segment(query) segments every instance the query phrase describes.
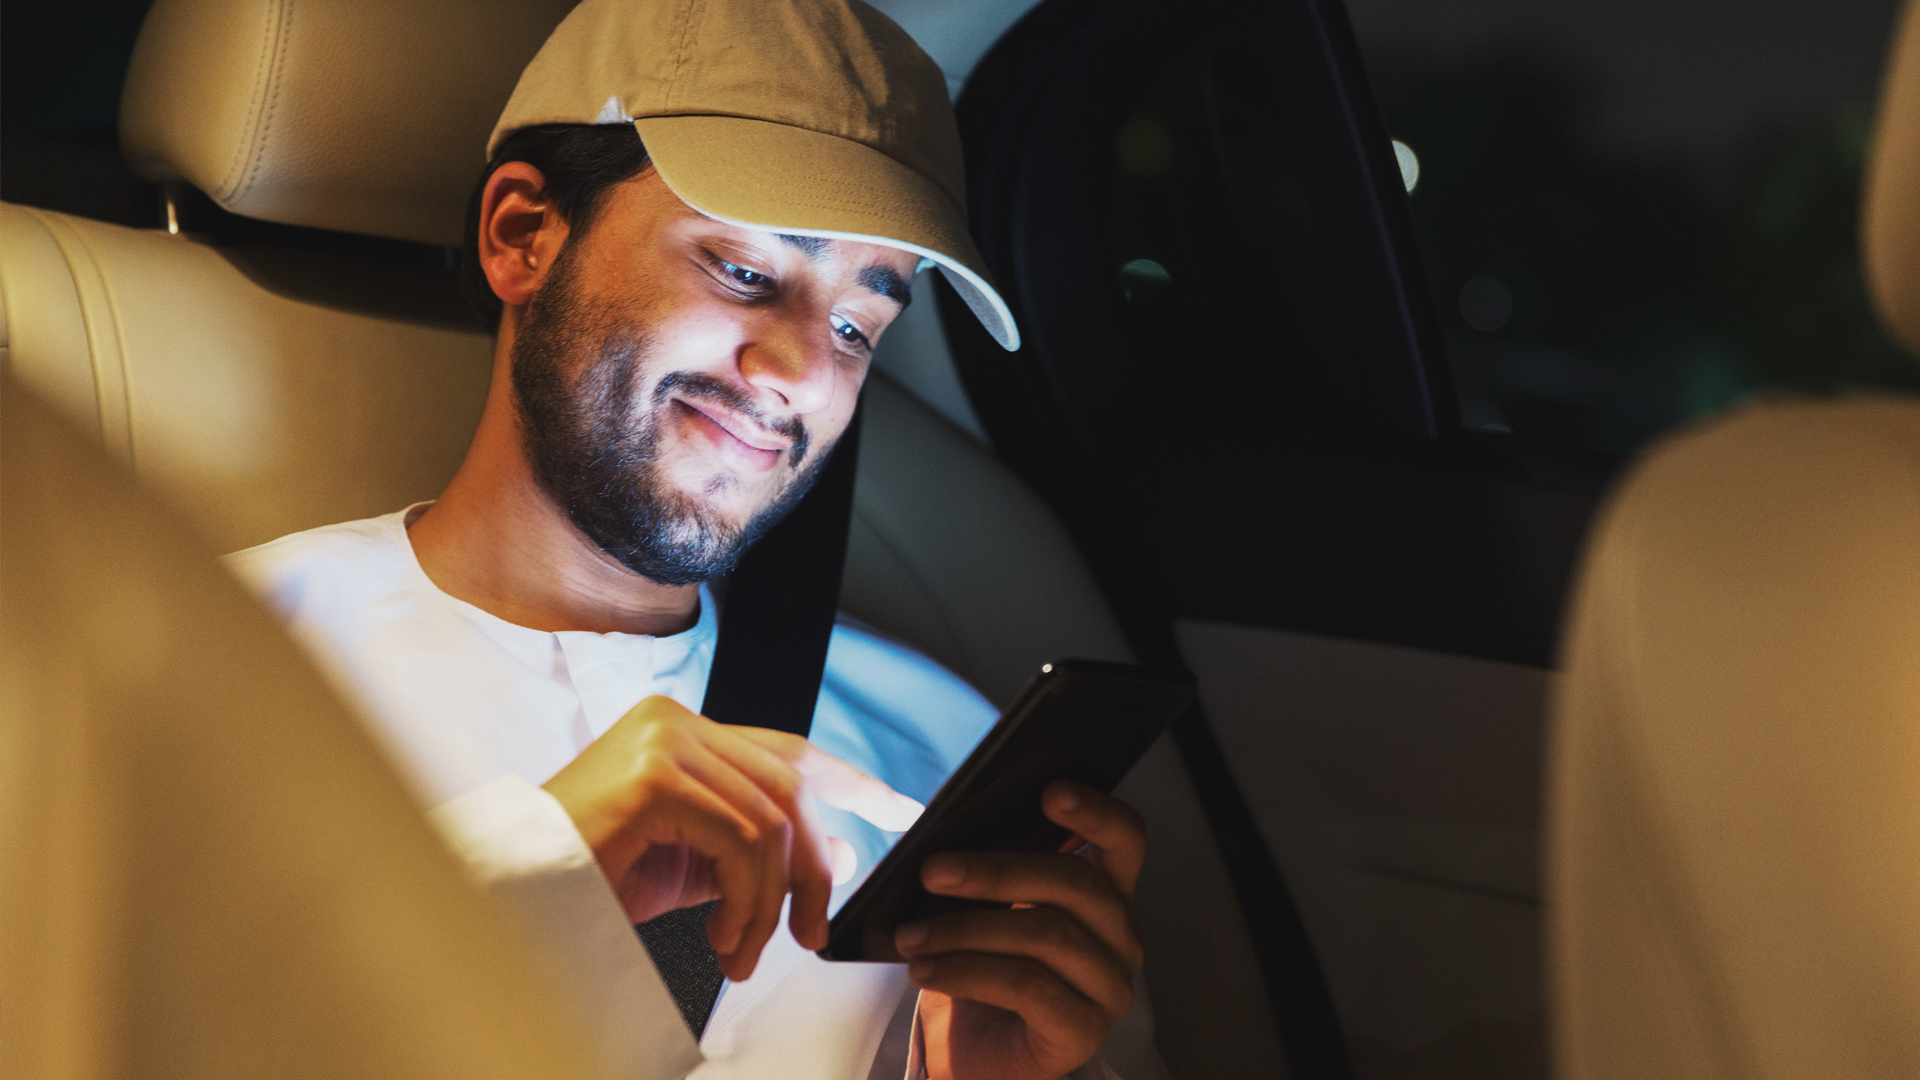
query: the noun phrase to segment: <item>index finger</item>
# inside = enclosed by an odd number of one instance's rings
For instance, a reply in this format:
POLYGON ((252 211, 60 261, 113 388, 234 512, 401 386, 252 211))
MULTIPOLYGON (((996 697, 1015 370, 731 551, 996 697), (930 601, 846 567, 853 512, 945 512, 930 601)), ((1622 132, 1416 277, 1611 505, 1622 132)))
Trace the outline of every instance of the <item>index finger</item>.
POLYGON ((892 832, 903 832, 910 828, 924 810, 923 804, 896 791, 882 781, 822 750, 797 735, 768 729, 737 728, 739 734, 788 761, 807 780, 809 791, 827 805, 854 813, 881 829, 892 832))

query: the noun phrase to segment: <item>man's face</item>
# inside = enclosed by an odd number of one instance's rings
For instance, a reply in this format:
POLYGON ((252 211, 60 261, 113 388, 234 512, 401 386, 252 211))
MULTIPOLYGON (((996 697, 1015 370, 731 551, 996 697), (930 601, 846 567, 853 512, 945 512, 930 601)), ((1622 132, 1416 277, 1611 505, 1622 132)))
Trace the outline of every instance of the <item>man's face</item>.
POLYGON ((575 233, 530 299, 511 346, 512 377, 528 456, 539 482, 589 538, 630 569, 662 584, 688 584, 723 572, 804 494, 851 417, 875 341, 903 308, 917 256, 879 245, 792 237, 719 223, 686 206, 651 169, 611 190, 584 235, 575 233))

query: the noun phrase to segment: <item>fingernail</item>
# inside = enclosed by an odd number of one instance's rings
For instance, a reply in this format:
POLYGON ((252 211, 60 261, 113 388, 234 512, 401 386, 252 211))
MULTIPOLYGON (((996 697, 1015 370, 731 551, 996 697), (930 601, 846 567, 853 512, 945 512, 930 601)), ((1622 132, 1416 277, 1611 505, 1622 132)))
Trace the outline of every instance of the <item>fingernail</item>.
POLYGON ((908 973, 911 980, 920 981, 929 979, 933 976, 935 969, 935 962, 929 958, 920 958, 911 961, 908 965, 908 973))
POLYGON ((1056 798, 1056 806, 1061 813, 1070 813, 1079 809, 1082 804, 1082 798, 1078 791, 1071 789, 1066 789, 1056 798))
POLYGON ((937 857, 928 861, 924 868, 925 880, 930 887, 950 887, 957 886, 965 880, 966 870, 959 860, 947 857, 937 857))
POLYGON ((924 943, 929 935, 929 926, 923 922, 910 922, 901 925, 896 929, 895 942, 897 949, 903 953, 924 943))

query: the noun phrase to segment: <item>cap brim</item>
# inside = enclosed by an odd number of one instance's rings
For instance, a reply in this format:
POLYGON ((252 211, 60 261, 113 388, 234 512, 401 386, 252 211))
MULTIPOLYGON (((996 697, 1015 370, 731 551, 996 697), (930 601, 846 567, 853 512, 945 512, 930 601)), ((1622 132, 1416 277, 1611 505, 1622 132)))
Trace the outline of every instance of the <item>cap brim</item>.
POLYGON ((1009 352, 1020 348, 1019 332, 1008 306, 993 286, 958 205, 932 181, 885 154, 858 142, 787 125, 738 117, 702 115, 637 118, 633 123, 662 179, 683 201, 713 218, 740 226, 798 235, 876 243, 909 251, 936 264, 994 339, 1009 352))

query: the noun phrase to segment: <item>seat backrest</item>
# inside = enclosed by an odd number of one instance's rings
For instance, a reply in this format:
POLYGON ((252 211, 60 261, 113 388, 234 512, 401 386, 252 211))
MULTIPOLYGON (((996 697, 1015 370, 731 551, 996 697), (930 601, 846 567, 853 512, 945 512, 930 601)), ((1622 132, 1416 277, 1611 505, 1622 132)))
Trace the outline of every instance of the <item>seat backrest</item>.
MULTIPOLYGON (((1920 400, 1863 396, 1831 402, 1757 404, 1657 448, 1625 479, 1602 516, 1573 597, 1550 728, 1547 864, 1550 999, 1558 1074, 1564 1078, 1849 1076, 1869 1080, 1920 1075, 1920 712, 1920 400)), ((1920 10, 1910 4, 1895 51, 1867 200, 1868 267, 1888 325, 1920 340, 1920 10)))
POLYGON ((1914 351, 1920 354, 1920 5, 1909 3, 1896 31, 1876 125, 1874 145, 1863 198, 1862 245, 1868 283, 1883 322, 1914 351))
MULTIPOLYGON (((385 512, 438 493, 459 462, 486 393, 492 338, 450 313, 432 275, 337 254, 224 246, 192 236, 128 229, 31 208, 0 206, 0 285, 7 322, 8 365, 178 507, 222 551, 252 545, 295 530, 385 512)), ((411 53, 440 46, 396 12, 419 13, 429 31, 441 25, 445 4, 339 0, 319 22, 288 22, 285 0, 158 0, 149 23, 164 30, 161 49, 143 36, 127 96, 176 101, 176 106, 127 110, 125 142, 147 175, 208 185, 227 209, 283 222, 414 241, 452 242, 498 102, 484 109, 449 103, 511 89, 512 73, 467 83, 467 68, 415 60, 411 53), (369 118, 306 105, 341 70, 359 70, 351 24, 363 16, 381 29, 367 61, 390 65, 381 95, 351 94, 386 125, 442 123, 470 128, 471 169, 412 184, 401 209, 353 216, 390 195, 365 173, 410 169, 405 132, 382 131, 377 148, 334 159, 287 133, 359 131, 369 118), (220 121, 199 129, 181 126, 182 102, 212 102, 220 121), (245 39, 309 59, 283 66, 235 47, 245 39), (237 183, 214 164, 251 159, 262 179, 237 183), (268 122, 262 93, 296 123, 268 122), (209 70, 220 57, 236 86, 223 88, 209 70)), ((1083 562, 1055 516, 976 439, 884 373, 896 369, 923 386, 930 371, 956 387, 932 297, 921 298, 889 335, 870 388, 843 602, 845 611, 928 652, 1004 705, 1043 662, 1065 656, 1126 660, 1131 652, 1083 562)), ((1140 893, 1161 1048, 1178 1076, 1282 1071, 1280 1047, 1244 921, 1190 780, 1164 740, 1122 790, 1150 819, 1154 849, 1140 893)), ((1146 1031, 1119 1030, 1110 1057, 1129 1080, 1157 1076, 1146 1031)), ((476 27, 505 0, 460 8, 476 27)))
POLYGON ((1569 1080, 1640 1077, 1915 1076, 1920 1060, 1920 917, 1920 623, 1920 402, 1864 399, 1849 402, 1758 406, 1665 446, 1636 468, 1603 518, 1576 592, 1550 730, 1546 840, 1550 993, 1559 1075, 1569 1080))
POLYGON ((469 1078, 596 1078, 580 1035, 493 908, 472 890, 358 722, 253 598, 218 567, 205 543, 15 380, 0 379, 0 819, 0 1033, 10 1077, 212 1076, 469 1078))
POLYGON ((406 288, 423 293, 420 283, 389 267, 293 251, 238 251, 158 230, 137 230, 37 209, 0 205, 0 287, 7 316, 9 368, 194 520, 219 550, 237 550, 296 530, 383 513, 436 494, 455 470, 480 415, 492 359, 492 339, 475 325, 438 317, 427 303, 408 314, 349 310, 282 282, 377 276, 403 311, 406 288))

